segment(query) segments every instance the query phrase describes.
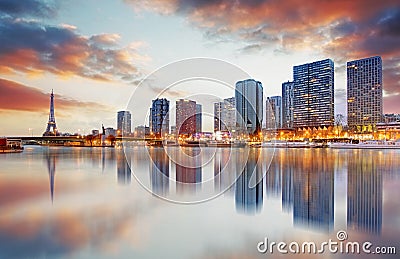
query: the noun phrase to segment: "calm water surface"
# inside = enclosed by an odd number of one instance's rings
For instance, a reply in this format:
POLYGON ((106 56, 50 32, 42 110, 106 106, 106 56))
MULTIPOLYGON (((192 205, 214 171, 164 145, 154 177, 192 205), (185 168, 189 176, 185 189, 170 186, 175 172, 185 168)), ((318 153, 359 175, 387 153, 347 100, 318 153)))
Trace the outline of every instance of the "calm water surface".
MULTIPOLYGON (((127 149, 127 159, 122 149, 102 148, 78 148, 27 146, 22 154, 0 154, 0 258, 108 258, 112 257, 131 258, 267 258, 282 257, 278 254, 260 254, 257 250, 257 243, 266 239, 277 242, 308 241, 321 242, 336 238, 337 230, 346 230, 350 241, 369 241, 376 245, 397 247, 397 255, 371 256, 367 258, 398 258, 400 251, 400 150, 343 150, 321 149, 252 149, 244 156, 241 149, 187 149, 183 158, 174 147, 166 151, 160 148, 135 147, 127 149), (196 204, 181 204, 195 200, 196 204)), ((326 253, 315 258, 347 258, 351 255, 326 253)), ((309 254, 298 257, 310 258, 309 254)))

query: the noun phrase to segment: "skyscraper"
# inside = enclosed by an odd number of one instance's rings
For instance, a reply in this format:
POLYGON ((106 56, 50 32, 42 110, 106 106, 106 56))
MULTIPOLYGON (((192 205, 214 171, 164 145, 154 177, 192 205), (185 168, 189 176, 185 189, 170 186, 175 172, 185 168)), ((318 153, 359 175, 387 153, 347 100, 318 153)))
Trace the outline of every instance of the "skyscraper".
POLYGON ((151 116, 151 131, 156 135, 154 136, 160 137, 165 134, 169 134, 169 101, 165 98, 158 98, 152 101, 151 116))
POLYGON ((232 98, 227 98, 225 99, 221 102, 214 103, 214 131, 231 131, 235 129, 236 123, 236 104, 235 97, 230 97, 232 98))
POLYGON ((196 104, 196 132, 202 132, 202 105, 200 104, 196 104))
POLYGON ((196 133, 196 102, 191 100, 184 99, 180 99, 176 101, 176 130, 178 134, 191 135, 196 133))
POLYGON ((270 96, 272 97, 267 97, 266 106, 266 128, 269 129, 281 128, 282 126, 282 100, 281 96, 270 96))
POLYGON ((128 111, 118 111, 117 116, 117 128, 118 134, 126 135, 131 133, 131 113, 128 111))
POLYGON ((237 115, 236 119, 237 129, 250 135, 257 135, 261 132, 263 113, 263 88, 261 82, 257 81, 253 79, 249 79, 245 80, 236 82, 235 94, 237 115))
POLYGON ((351 61, 347 62, 347 77, 348 119, 348 125, 353 128, 358 127, 358 129, 362 131, 367 130, 372 130, 376 123, 381 122, 383 112, 382 97, 382 91, 383 87, 382 82, 382 62, 381 57, 376 56, 363 59, 351 61))
POLYGON ((333 61, 329 59, 323 60, 296 66, 293 67, 294 86, 293 107, 293 127, 315 127, 334 126, 334 65, 333 61))
POLYGON ((294 107, 293 109, 294 88, 294 82, 289 81, 287 82, 282 83, 282 127, 285 128, 292 128, 293 126, 293 113, 294 107))

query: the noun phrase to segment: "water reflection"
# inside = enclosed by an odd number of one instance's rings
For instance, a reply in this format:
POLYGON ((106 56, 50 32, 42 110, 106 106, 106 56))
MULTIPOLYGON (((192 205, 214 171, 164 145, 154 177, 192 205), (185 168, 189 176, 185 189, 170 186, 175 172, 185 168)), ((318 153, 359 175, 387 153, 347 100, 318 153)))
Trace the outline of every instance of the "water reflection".
POLYGON ((50 188, 50 196, 52 204, 53 204, 54 200, 54 194, 55 182, 56 164, 56 159, 57 154, 55 153, 46 153, 45 157, 46 159, 47 168, 49 176, 50 188))
POLYGON ((194 193, 197 189, 201 188, 202 174, 202 157, 199 148, 183 148, 184 152, 179 152, 179 150, 176 150, 176 154, 175 156, 179 162, 175 163, 176 173, 176 189, 177 193, 194 193))
POLYGON ((169 180, 170 173, 169 165, 170 167, 169 158, 164 149, 160 148, 149 148, 150 162, 150 178, 152 190, 154 194, 165 196, 169 191, 169 180))
POLYGON ((377 156, 366 156, 365 152, 355 151, 349 155, 348 174, 347 203, 347 215, 348 227, 354 229, 377 234, 381 233, 382 223, 382 176, 377 167, 377 156))
MULTIPOLYGON (((241 213, 251 214, 260 213, 261 211, 263 200, 263 189, 262 168, 262 164, 260 160, 259 162, 260 157, 261 149, 250 149, 249 156, 242 171, 237 171, 238 177, 235 184, 235 202, 237 211, 241 213)), ((237 169, 239 169, 242 162, 243 157, 237 156, 236 155, 237 169)))
POLYGON ((285 149, 277 154, 277 155, 282 162, 282 168, 281 166, 282 174, 282 183, 281 192, 282 210, 286 212, 291 212, 293 208, 294 196, 293 190, 294 176, 293 177, 295 168, 291 165, 289 161, 293 160, 293 152, 290 150, 285 149))
POLYGON ((328 159, 326 150, 321 150, 317 154, 313 154, 307 150, 303 154, 302 156, 296 156, 292 161, 288 161, 294 168, 293 190, 294 198, 293 214, 294 224, 301 224, 308 227, 312 227, 328 231, 332 230, 334 218, 334 164, 332 159, 328 159), (318 155, 318 160, 313 156, 318 155))
MULTIPOLYGON (((120 151, 118 151, 117 156, 117 177, 118 183, 122 185, 129 184, 131 183, 131 169, 129 165, 126 157, 124 153, 120 151)), ((105 156, 103 155, 102 157, 104 158, 105 156)))
POLYGON ((234 163, 230 163, 229 161, 234 158, 232 152, 232 150, 223 148, 219 148, 215 150, 215 155, 213 159, 214 173, 214 188, 215 192, 225 191, 224 194, 234 195, 235 189, 232 183, 234 183, 236 174, 231 172, 235 172, 235 167, 234 163))

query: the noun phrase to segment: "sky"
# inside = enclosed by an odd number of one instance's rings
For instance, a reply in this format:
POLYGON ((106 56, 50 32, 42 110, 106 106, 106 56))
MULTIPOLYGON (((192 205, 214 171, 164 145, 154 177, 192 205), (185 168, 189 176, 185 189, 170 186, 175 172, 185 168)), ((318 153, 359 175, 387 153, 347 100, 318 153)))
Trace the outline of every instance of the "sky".
MULTIPOLYGON (((156 0, 152 1, 136 0, 62 0, 0 0, 0 136, 41 135, 45 130, 48 118, 50 92, 54 88, 55 98, 55 115, 59 132, 87 133, 104 125, 108 127, 116 127, 116 111, 126 109, 134 93, 148 75, 169 64, 185 59, 200 57, 222 60, 240 68, 253 78, 262 82, 265 96, 281 95, 281 83, 292 79, 293 66, 328 58, 335 62, 335 112, 346 114, 346 61, 379 55, 383 60, 384 113, 400 113, 400 1, 355 0, 351 1, 239 0, 156 0)), ((216 83, 199 82, 190 84, 183 83, 162 96, 172 101, 198 94, 198 89, 208 89, 215 98, 200 98, 205 111, 212 112, 209 102, 233 96, 234 92, 216 83)), ((140 97, 134 100, 136 109, 132 111, 133 126, 146 124, 142 117, 150 107, 154 94, 167 86, 159 85, 152 87, 145 88, 140 97)), ((206 118, 202 130, 212 130, 212 118, 206 118)))

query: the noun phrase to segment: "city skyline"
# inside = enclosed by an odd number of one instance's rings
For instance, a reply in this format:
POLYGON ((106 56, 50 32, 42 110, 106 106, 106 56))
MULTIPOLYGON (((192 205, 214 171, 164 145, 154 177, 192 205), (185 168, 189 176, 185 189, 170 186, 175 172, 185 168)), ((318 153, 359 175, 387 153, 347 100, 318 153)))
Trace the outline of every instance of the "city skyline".
MULTIPOLYGON (((54 89, 58 129, 64 132, 89 131, 102 125, 115 125, 116 111, 125 109, 132 92, 139 81, 152 71, 177 60, 194 57, 209 57, 223 60, 239 66, 263 84, 266 96, 280 95, 282 82, 291 80, 292 66, 329 58, 335 63, 335 113, 346 114, 346 62, 378 55, 382 57, 384 87, 383 92, 383 113, 400 113, 397 103, 400 97, 398 67, 400 58, 399 36, 396 25, 400 18, 400 7, 397 1, 373 2, 356 1, 335 3, 306 2, 289 4, 260 1, 239 1, 234 4, 225 0, 216 2, 201 3, 178 1, 159 1, 153 2, 130 0, 109 2, 105 1, 39 1, 28 0, 24 3, 17 1, 5 1, 0 7, 2 48, 0 52, 0 120, 8 122, 0 125, 0 135, 39 135, 43 133, 48 114, 48 94, 54 89), (318 15, 327 11, 330 15, 318 15)), ((191 89, 180 89, 181 96, 171 94, 164 97, 173 102, 178 98, 189 98, 191 89)), ((212 131, 213 120, 204 118, 203 131, 212 131)), ((218 96, 223 99, 233 95, 217 89, 218 96)), ((144 125, 132 114, 132 124, 144 125)), ((142 106, 149 105, 144 95, 142 106)), ((163 86, 155 86, 149 93, 163 86)), ((204 108, 209 104, 202 103, 204 108)))

